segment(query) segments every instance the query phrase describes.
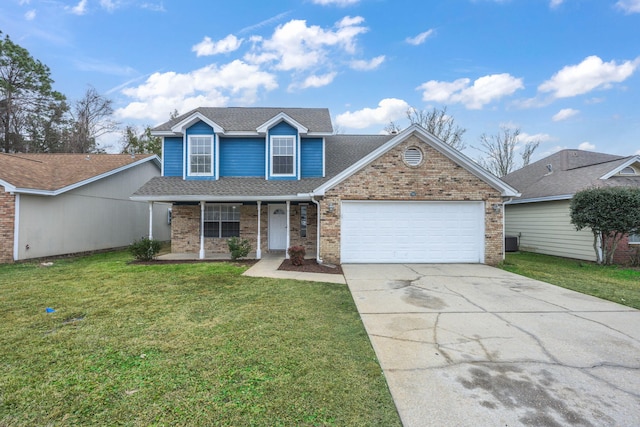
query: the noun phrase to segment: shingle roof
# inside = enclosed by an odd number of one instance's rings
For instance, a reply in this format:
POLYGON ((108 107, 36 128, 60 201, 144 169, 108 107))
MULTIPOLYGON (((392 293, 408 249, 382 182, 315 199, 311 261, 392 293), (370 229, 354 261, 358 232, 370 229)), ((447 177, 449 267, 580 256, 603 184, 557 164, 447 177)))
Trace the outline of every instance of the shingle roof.
POLYGON ((520 191, 523 195, 517 200, 544 198, 558 196, 570 196, 581 190, 593 187, 618 186, 640 186, 640 176, 614 176, 605 180, 599 178, 622 165, 634 156, 626 157, 580 150, 563 150, 502 177, 502 180, 520 191), (550 165, 551 172, 547 166, 550 165))
POLYGON ((180 177, 155 177, 133 194, 137 197, 172 197, 177 196, 185 198, 193 196, 193 200, 199 200, 199 196, 204 196, 211 199, 235 196, 250 198, 287 196, 309 193, 391 139, 394 135, 334 135, 326 137, 325 141, 326 157, 326 176, 322 178, 304 178, 300 180, 266 180, 262 178, 221 178, 217 180, 184 180, 180 177))
POLYGON ((249 131, 255 132, 257 128, 279 114, 284 113, 307 128, 309 132, 332 133, 333 129, 328 108, 279 108, 271 107, 267 108, 223 107, 200 107, 185 114, 179 116, 152 129, 155 132, 170 131, 173 126, 188 117, 198 112, 222 127, 227 132, 249 131))
POLYGON ((20 153, 12 154, 0 153, 0 179, 18 189, 26 189, 50 191, 58 190, 90 179, 154 156, 150 154, 132 156, 127 154, 52 154, 20 153))

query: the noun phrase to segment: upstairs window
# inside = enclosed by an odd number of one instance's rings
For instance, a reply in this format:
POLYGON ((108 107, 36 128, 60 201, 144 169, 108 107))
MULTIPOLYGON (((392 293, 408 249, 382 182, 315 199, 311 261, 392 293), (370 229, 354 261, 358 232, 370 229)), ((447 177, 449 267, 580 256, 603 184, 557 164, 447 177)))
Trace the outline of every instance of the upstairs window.
POLYGON ((640 230, 638 230, 637 234, 630 234, 628 239, 628 243, 631 244, 636 245, 640 245, 640 230))
POLYGON ((292 136, 273 136, 271 142, 272 161, 271 164, 271 175, 277 175, 291 176, 295 175, 295 138, 292 136))
POLYGON ((635 169, 632 167, 629 166, 624 168, 620 171, 621 176, 622 175, 635 175, 636 173, 635 169))
POLYGON ((212 204, 205 205, 204 228, 204 236, 207 237, 219 238, 240 237, 240 205, 212 204))
POLYGON ((213 176, 213 136, 189 136, 189 176, 213 176))

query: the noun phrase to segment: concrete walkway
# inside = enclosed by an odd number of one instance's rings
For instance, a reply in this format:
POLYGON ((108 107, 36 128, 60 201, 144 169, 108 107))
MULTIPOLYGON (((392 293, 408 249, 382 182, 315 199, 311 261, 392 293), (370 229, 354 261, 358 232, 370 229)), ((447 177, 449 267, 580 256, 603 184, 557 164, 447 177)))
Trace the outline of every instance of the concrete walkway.
POLYGON ((291 271, 278 270, 278 268, 284 260, 284 254, 275 254, 269 253, 264 255, 260 261, 243 273, 244 276, 291 279, 307 281, 324 282, 342 284, 346 284, 345 277, 341 274, 310 273, 291 271))
POLYGON ((348 284, 383 370, 404 426, 640 426, 640 311, 482 265, 342 265, 348 284))

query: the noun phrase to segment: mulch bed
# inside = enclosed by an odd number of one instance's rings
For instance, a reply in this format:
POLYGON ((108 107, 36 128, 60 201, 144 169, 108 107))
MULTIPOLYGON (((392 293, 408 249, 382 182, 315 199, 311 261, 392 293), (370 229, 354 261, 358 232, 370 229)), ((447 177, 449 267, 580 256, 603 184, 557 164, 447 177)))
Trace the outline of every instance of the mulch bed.
POLYGON ((339 265, 332 267, 326 265, 318 264, 315 259, 305 259, 302 266, 293 266, 290 259, 285 259, 279 267, 278 270, 312 273, 340 274, 344 273, 339 265))

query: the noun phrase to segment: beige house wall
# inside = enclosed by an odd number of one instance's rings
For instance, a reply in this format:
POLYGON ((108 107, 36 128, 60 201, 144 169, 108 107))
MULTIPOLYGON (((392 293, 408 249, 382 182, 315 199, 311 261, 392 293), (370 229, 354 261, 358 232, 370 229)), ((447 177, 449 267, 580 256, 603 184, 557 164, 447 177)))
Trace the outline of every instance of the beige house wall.
MULTIPOLYGON (((41 196, 21 194, 19 204, 19 227, 18 259, 26 259, 106 249, 127 246, 135 240, 149 235, 149 205, 145 202, 135 202, 129 199, 136 190, 153 177, 159 174, 158 168, 150 161, 57 196, 41 196)), ((167 217, 169 205, 156 203, 154 205, 153 238, 160 240, 170 240, 170 231, 167 217)))
POLYGON ((321 256, 324 262, 340 263, 340 202, 344 200, 386 200, 409 201, 483 201, 485 206, 485 264, 495 265, 503 260, 503 233, 502 210, 493 210, 492 205, 502 203, 501 193, 416 137, 412 136, 344 181, 328 191, 321 203, 321 256), (403 159, 404 150, 412 146, 422 149, 424 161, 417 167, 408 166, 403 159), (328 209, 330 205, 334 206, 333 212, 328 209))
POLYGON ((506 205, 505 228, 505 235, 519 237, 519 250, 591 261, 596 261, 595 252, 593 248, 593 235, 590 230, 577 231, 571 223, 570 214, 570 200, 555 201, 506 205))

